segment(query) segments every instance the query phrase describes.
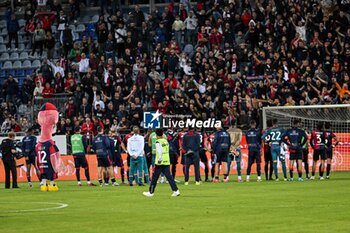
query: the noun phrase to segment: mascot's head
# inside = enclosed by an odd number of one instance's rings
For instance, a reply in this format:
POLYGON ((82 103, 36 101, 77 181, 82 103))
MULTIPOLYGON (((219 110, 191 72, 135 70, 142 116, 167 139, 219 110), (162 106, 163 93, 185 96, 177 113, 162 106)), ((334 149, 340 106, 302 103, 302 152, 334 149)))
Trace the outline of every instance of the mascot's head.
POLYGON ((48 103, 43 104, 38 114, 38 122, 41 127, 41 129, 40 142, 44 142, 52 139, 52 135, 54 131, 54 129, 58 121, 59 114, 57 109, 53 104, 46 102, 48 103))

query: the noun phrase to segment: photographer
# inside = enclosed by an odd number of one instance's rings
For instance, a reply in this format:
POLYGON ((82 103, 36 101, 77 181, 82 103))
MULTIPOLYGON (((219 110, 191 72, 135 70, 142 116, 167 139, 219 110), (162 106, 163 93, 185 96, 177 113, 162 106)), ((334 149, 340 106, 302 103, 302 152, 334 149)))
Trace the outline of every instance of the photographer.
POLYGON ((15 139, 15 133, 11 131, 8 135, 8 138, 4 139, 1 144, 2 158, 4 166, 5 172, 5 188, 8 189, 10 188, 10 170, 12 174, 13 183, 12 184, 12 188, 19 188, 17 184, 17 175, 15 158, 16 154, 15 139))

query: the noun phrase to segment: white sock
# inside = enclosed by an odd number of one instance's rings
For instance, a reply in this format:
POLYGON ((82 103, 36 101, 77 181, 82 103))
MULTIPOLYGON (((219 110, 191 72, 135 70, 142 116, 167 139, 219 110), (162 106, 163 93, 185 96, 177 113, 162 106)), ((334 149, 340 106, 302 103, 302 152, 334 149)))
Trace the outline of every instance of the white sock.
POLYGON ((53 186, 55 184, 54 181, 50 181, 50 185, 53 186))
POLYGON ((91 181, 87 181, 88 184, 91 184, 91 181))
POLYGON ((247 178, 245 179, 249 180, 250 179, 250 175, 247 175, 247 178))
POLYGON ((242 179, 241 176, 237 176, 239 177, 237 178, 241 180, 242 179))
POLYGON ((261 176, 258 176, 258 180, 261 180, 261 176))
POLYGON ((78 184, 81 184, 80 180, 79 182, 78 180, 78 184))
POLYGON ((46 179, 42 179, 41 183, 43 184, 41 185, 46 185, 46 179))

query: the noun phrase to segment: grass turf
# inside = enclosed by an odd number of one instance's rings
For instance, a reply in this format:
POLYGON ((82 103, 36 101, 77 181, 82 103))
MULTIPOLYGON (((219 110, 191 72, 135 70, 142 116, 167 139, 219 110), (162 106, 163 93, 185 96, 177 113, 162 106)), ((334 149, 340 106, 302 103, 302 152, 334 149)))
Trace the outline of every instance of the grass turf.
POLYGON ((55 193, 41 193, 36 182, 33 189, 28 189, 26 183, 21 183, 19 190, 4 190, 1 183, 0 198, 0 232, 4 233, 19 232, 102 232, 185 232, 211 233, 224 232, 317 232, 350 232, 350 173, 332 173, 331 180, 295 182, 274 181, 257 183, 254 178, 250 183, 239 183, 235 182, 214 184, 207 182, 198 187, 191 182, 189 186, 179 185, 181 196, 176 198, 170 197, 171 191, 168 184, 157 185, 155 197, 149 198, 142 196, 142 191, 147 191, 148 187, 130 187, 126 186, 112 187, 98 187, 76 186, 76 182, 68 182, 58 181, 60 191, 55 193), (54 203, 66 203, 68 207, 60 209, 45 209, 59 206, 54 203))

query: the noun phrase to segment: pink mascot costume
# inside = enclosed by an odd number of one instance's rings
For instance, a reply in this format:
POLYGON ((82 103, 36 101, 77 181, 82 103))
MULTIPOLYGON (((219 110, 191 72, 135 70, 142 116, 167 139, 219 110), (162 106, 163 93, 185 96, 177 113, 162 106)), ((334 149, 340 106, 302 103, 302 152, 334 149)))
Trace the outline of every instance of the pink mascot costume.
POLYGON ((55 182, 57 175, 60 170, 62 162, 59 151, 53 140, 52 135, 56 125, 58 121, 58 116, 59 114, 56 107, 50 103, 45 103, 41 108, 38 114, 38 122, 41 127, 41 132, 38 144, 36 146, 36 162, 38 167, 40 171, 42 181, 41 184, 41 191, 58 191, 58 188, 55 182))

